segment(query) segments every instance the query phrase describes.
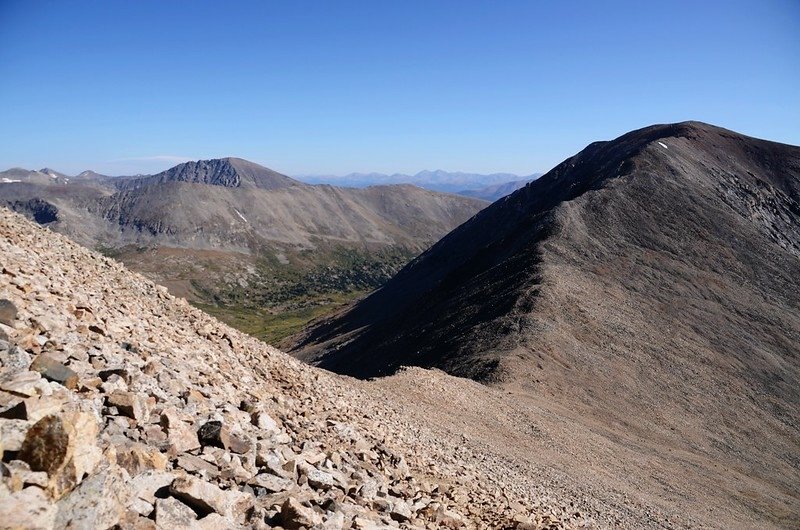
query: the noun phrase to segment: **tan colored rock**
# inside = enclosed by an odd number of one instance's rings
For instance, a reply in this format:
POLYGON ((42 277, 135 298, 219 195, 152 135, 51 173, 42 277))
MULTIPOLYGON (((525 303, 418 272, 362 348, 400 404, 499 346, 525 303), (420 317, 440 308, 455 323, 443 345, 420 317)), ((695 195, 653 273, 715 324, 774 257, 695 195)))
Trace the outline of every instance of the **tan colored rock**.
POLYGON ((36 395, 42 377, 40 373, 36 371, 25 371, 14 374, 11 378, 0 381, 0 389, 20 396, 27 397, 36 395))
POLYGON ((117 464, 126 470, 132 477, 146 471, 164 471, 168 461, 167 456, 160 452, 158 448, 139 443, 131 443, 117 448, 116 457, 117 464))
POLYGON ((213 511, 225 516, 236 519, 243 515, 252 502, 252 496, 242 492, 222 489, 215 485, 191 476, 183 476, 176 479, 169 488, 172 495, 189 505, 199 510, 208 512, 213 511))
POLYGON ((43 396, 27 398, 22 401, 22 405, 24 409, 25 418, 30 421, 36 422, 46 416, 51 415, 58 414, 64 406, 65 399, 57 396, 43 396))
POLYGON ((44 489, 48 484, 48 475, 44 472, 38 472, 32 471, 27 463, 19 460, 13 460, 5 464, 9 475, 6 480, 7 486, 13 491, 19 491, 28 486, 37 486, 44 489))
POLYGON ((229 518, 220 515, 216 513, 212 513, 197 521, 196 526, 199 530, 212 530, 229 529, 233 530, 243 528, 243 527, 237 524, 229 518))
POLYGON ((252 413, 252 423, 266 434, 279 431, 277 422, 267 413, 264 411, 258 410, 252 413))
POLYGON ((188 472, 202 475, 206 479, 211 478, 215 478, 219 476, 219 468, 214 464, 202 458, 189 454, 183 454, 177 458, 177 466, 188 472))
POLYGON ((149 413, 149 408, 146 398, 132 392, 117 391, 106 397, 107 405, 116 407, 121 414, 137 421, 141 421, 146 420, 149 413))
POLYGON ((197 517, 196 513, 188 506, 172 496, 164 499, 158 498, 155 503, 155 519, 156 527, 160 530, 185 529, 190 529, 195 528, 197 517))
POLYGON ((170 444, 170 453, 175 455, 189 451, 200 449, 201 445, 196 432, 191 426, 179 417, 177 411, 173 408, 166 408, 162 413, 160 422, 166 433, 168 443, 170 444))
POLYGON ((20 451, 23 445, 27 432, 34 423, 30 421, 22 419, 10 419, 0 418, 0 448, 3 451, 20 451))
POLYGON ((285 501, 281 507, 280 517, 282 526, 288 530, 297 530, 302 527, 309 528, 322 523, 322 516, 310 507, 305 506, 294 497, 290 497, 285 501))
POLYGON ((9 495, 0 493, 0 524, 1 528, 15 529, 48 530, 54 527, 57 512, 57 508, 49 499, 42 489, 35 487, 29 487, 9 495))
POLYGON ((70 411, 61 413, 70 436, 70 454, 76 480, 80 480, 84 476, 93 472, 102 460, 102 452, 96 444, 100 426, 96 417, 93 413, 86 411, 70 411))
POLYGON ((167 471, 146 471, 131 478, 128 483, 130 492, 132 498, 138 498, 146 501, 151 504, 155 503, 155 495, 157 491, 168 487, 176 478, 175 474, 167 471))
POLYGON ((115 525, 124 515, 130 496, 126 483, 127 475, 122 469, 115 466, 109 466, 92 475, 57 503, 58 509, 55 525, 59 528, 109 528, 115 525))

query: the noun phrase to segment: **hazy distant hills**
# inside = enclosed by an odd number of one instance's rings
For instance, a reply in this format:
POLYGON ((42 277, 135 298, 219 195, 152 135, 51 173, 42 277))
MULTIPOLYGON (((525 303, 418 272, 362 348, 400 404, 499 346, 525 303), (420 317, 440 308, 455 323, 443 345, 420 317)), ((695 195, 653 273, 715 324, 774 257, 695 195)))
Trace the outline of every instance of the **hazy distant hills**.
POLYGON ((457 192, 460 195, 466 196, 493 202, 512 193, 517 190, 523 187, 534 180, 538 175, 535 177, 521 180, 506 182, 473 190, 464 190, 457 192))
MULTIPOLYGON (((412 184, 430 190, 466 195, 473 190, 482 190, 488 187, 497 187, 514 182, 533 180, 541 174, 522 176, 509 173, 500 173, 486 174, 424 170, 412 175, 397 173, 393 174, 373 173, 353 173, 341 176, 328 175, 316 176, 303 176, 297 178, 308 183, 325 183, 339 186, 356 187, 363 187, 382 184, 412 184)), ((496 195, 496 191, 489 194, 496 195)))
POLYGON ((798 463, 795 457, 800 437, 800 148, 752 138, 698 122, 647 127, 606 142, 595 142, 531 184, 486 208, 409 264, 380 289, 337 316, 320 322, 295 340, 294 353, 329 370, 361 377, 388 375, 405 366, 436 367, 453 374, 499 384, 511 392, 533 397, 536 406, 574 417, 615 442, 617 450, 649 463, 639 480, 661 480, 653 486, 681 492, 689 499, 709 488, 695 486, 713 475, 714 498, 725 505, 784 526, 797 506, 798 463), (669 466, 669 477, 655 470, 669 466))
POLYGON ((305 184, 252 162, 231 158, 183 163, 157 175, 111 178, 87 171, 74 178, 50 170, 34 171, 15 169, 0 173, 0 202, 90 247, 101 249, 171 288, 176 293, 199 301, 265 307, 333 293, 373 289, 407 261, 488 204, 474 199, 434 192, 409 185, 377 186, 360 189, 305 184))

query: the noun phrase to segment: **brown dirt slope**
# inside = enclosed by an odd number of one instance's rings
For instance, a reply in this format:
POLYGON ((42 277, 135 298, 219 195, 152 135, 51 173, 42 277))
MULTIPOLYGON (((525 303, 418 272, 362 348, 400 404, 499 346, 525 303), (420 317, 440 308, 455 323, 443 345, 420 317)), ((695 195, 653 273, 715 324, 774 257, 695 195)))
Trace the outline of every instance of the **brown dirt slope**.
POLYGON ((338 316, 321 322, 296 339, 294 354, 332 370, 361 377, 391 374, 404 364, 440 368, 450 373, 496 384, 519 395, 516 403, 532 403, 571 418, 615 442, 605 460, 610 467, 630 452, 674 471, 674 476, 640 469, 631 472, 645 480, 637 494, 666 499, 673 490, 704 503, 718 503, 742 518, 791 526, 800 514, 798 447, 800 436, 800 148, 752 138, 706 124, 689 122, 643 128, 608 142, 594 143, 530 185, 484 210, 406 267, 381 289, 338 316), (708 495, 697 484, 712 472, 718 473, 718 490, 708 495), (676 464, 663 452, 684 454, 676 464))

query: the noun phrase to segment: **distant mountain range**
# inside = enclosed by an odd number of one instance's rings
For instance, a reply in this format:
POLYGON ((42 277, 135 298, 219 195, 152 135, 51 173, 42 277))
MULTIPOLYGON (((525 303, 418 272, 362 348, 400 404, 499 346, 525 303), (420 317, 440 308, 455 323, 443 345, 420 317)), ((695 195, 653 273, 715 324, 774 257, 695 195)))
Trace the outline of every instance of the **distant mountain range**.
POLYGON ((372 186, 362 189, 306 184, 249 161, 233 158, 186 162, 153 176, 110 177, 87 171, 73 177, 46 168, 35 172, 18 168, 0 172, 0 203, 64 234, 83 245, 99 249, 170 288, 172 292, 198 302, 248 309, 279 307, 285 310, 319 302, 320 297, 374 289, 402 265, 488 204, 480 200, 430 191, 411 185, 372 186))
POLYGON ((539 175, 526 179, 501 183, 474 190, 463 190, 457 193, 457 194, 493 202, 508 195, 534 181, 539 175))
POLYGON ((530 181, 542 175, 538 173, 526 176, 521 176, 509 173, 500 173, 486 174, 459 172, 449 172, 441 170, 425 170, 412 175, 397 173, 393 174, 373 173, 352 173, 341 176, 330 175, 302 176, 296 177, 304 182, 314 184, 323 183, 349 187, 364 187, 380 184, 412 184, 429 190, 460 194, 508 184, 513 182, 530 181))

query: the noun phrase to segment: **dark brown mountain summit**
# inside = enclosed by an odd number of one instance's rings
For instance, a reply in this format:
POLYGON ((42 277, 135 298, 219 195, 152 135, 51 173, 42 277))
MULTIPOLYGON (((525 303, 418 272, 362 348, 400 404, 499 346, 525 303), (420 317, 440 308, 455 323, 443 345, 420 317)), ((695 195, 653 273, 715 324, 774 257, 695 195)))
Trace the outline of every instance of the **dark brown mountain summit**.
POLYGON ((452 374, 495 383, 512 392, 532 397, 537 405, 578 419, 616 440, 626 440, 644 454, 684 454, 674 472, 693 484, 725 467, 719 494, 771 518, 799 512, 797 455, 800 432, 800 148, 752 138, 706 124, 689 122, 648 127, 607 142, 595 142, 539 179, 482 211, 404 268, 380 290, 335 317, 317 323, 294 343, 293 352, 299 357, 337 372, 363 377, 391 374, 404 364, 440 368, 452 374))
POLYGON ((154 184, 160 184, 168 182, 183 182, 214 185, 232 188, 257 188, 271 190, 304 185, 298 181, 255 163, 239 158, 229 157, 227 158, 186 162, 155 175, 138 178, 127 179, 119 184, 122 189, 129 189, 154 184))

